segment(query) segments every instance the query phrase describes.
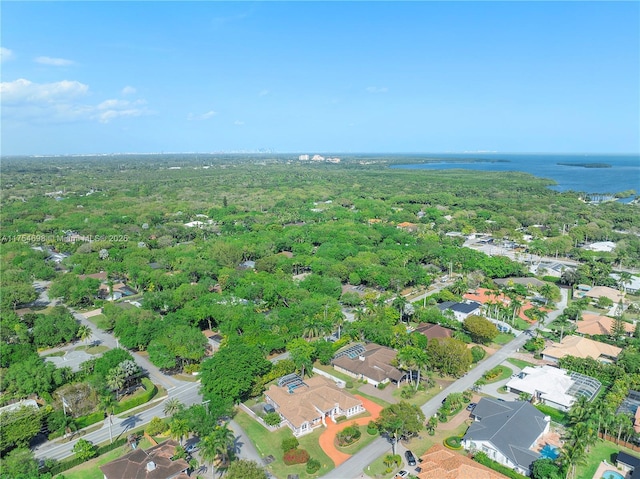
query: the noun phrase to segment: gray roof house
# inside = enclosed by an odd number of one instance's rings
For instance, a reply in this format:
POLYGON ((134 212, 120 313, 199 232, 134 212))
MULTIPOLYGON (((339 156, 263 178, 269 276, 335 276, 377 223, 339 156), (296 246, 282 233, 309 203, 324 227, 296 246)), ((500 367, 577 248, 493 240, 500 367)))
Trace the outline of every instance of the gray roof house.
POLYGON ((446 311, 451 310, 456 320, 460 321, 464 321, 468 317, 472 315, 480 315, 482 306, 479 302, 474 301, 456 302, 449 301, 438 304, 437 306, 440 311, 444 313, 446 311))
POLYGON ((466 450, 484 451, 488 457, 524 475, 530 475, 530 465, 540 457, 540 453, 533 449, 541 436, 549 431, 550 419, 529 403, 525 401, 500 401, 489 398, 482 398, 472 413, 473 422, 463 437, 462 443, 466 450))

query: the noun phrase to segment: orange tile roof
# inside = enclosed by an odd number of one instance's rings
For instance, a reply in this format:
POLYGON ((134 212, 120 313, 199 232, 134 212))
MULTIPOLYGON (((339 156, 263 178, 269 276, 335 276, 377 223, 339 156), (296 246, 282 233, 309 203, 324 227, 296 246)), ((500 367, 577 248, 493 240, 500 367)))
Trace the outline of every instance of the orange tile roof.
POLYGON ((507 477, 484 466, 461 454, 452 451, 437 443, 424 453, 421 457, 421 472, 416 476, 420 479, 505 479, 507 477))
MULTIPOLYGON (((587 313, 582 315, 582 321, 578 321, 577 326, 577 331, 583 334, 592 335, 610 335, 613 329, 615 319, 605 316, 587 313)), ((626 333, 632 333, 636 330, 633 324, 625 322, 624 325, 626 333)))

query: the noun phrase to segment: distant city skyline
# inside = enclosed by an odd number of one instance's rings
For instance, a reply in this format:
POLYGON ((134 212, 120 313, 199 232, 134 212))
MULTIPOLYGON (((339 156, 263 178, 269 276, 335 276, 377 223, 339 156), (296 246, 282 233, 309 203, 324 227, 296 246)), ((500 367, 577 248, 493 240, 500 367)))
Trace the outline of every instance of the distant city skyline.
POLYGON ((2 5, 1 155, 65 155, 134 153, 298 153, 329 155, 368 153, 584 153, 637 154, 640 150, 640 10, 639 2, 434 2, 205 2, 6 2, 2 5))

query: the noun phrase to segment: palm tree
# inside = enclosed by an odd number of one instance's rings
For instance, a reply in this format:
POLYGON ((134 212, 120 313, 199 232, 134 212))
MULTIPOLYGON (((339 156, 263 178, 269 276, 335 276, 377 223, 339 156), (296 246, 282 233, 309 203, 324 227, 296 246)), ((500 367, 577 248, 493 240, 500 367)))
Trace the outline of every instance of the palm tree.
POLYGON ((578 464, 584 463, 586 456, 584 448, 580 445, 572 442, 566 442, 561 453, 561 460, 567 469, 566 479, 575 478, 575 469, 578 464))
POLYGON ((114 442, 113 441, 112 434, 112 415, 117 402, 112 394, 106 394, 100 397, 100 405, 104 410, 107 418, 109 429, 110 443, 114 442))
POLYGON ((86 341, 88 344, 88 342, 91 338, 93 334, 93 332, 91 328, 87 325, 80 325, 79 330, 78 328, 77 337, 82 341, 86 341))
POLYGON ((226 423, 216 427, 211 434, 217 449, 218 453, 221 457, 222 464, 226 464, 230 458, 230 451, 235 443, 235 437, 234 432, 230 429, 226 423))
POLYGON ((218 448, 215 440, 213 434, 209 434, 201 439, 199 443, 199 448, 200 456, 203 462, 211 464, 213 470, 213 465, 216 458, 218 454, 218 448))
POLYGON ((163 411, 166 416, 172 416, 178 412, 182 411, 184 408, 184 404, 180 402, 180 400, 176 398, 171 398, 166 400, 164 406, 163 411))
POLYGON ((180 445, 182 445, 183 438, 189 433, 189 425, 187 420, 183 419, 173 418, 170 423, 170 431, 171 437, 178 440, 180 445))

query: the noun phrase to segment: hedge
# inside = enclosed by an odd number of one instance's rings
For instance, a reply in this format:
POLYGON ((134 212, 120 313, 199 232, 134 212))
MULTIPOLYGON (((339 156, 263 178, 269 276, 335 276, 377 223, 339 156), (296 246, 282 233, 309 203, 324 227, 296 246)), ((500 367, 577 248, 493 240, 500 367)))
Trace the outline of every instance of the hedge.
POLYGON ((489 458, 485 453, 480 452, 475 454, 473 458, 475 461, 483 465, 512 479, 528 479, 526 476, 522 475, 511 469, 489 458))
MULTIPOLYGON (((76 457, 68 460, 57 462, 49 471, 53 477, 54 476, 81 464, 86 461, 80 459, 76 457)), ((116 440, 112 443, 101 446, 96 449, 96 457, 122 446, 127 443, 127 438, 121 438, 116 440)), ((48 472, 46 471, 40 471, 43 472, 48 472)))
POLYGON ((103 421, 105 417, 103 411, 97 411, 90 414, 80 417, 75 420, 75 423, 78 429, 82 429, 98 422, 103 421))
POLYGON ((462 438, 459 436, 451 436, 446 438, 443 442, 446 447, 453 450, 458 450, 462 449, 462 445, 461 442, 462 438))
POLYGON ((553 421, 557 423, 565 425, 568 424, 568 419, 567 414, 563 412, 544 404, 536 404, 535 406, 538 410, 546 415, 550 416, 553 421))
POLYGON ((140 395, 119 403, 114 407, 114 414, 118 414, 120 413, 138 406, 144 404, 149 401, 157 394, 158 390, 155 384, 151 383, 153 382, 147 378, 142 378, 142 384, 146 391, 140 395))

